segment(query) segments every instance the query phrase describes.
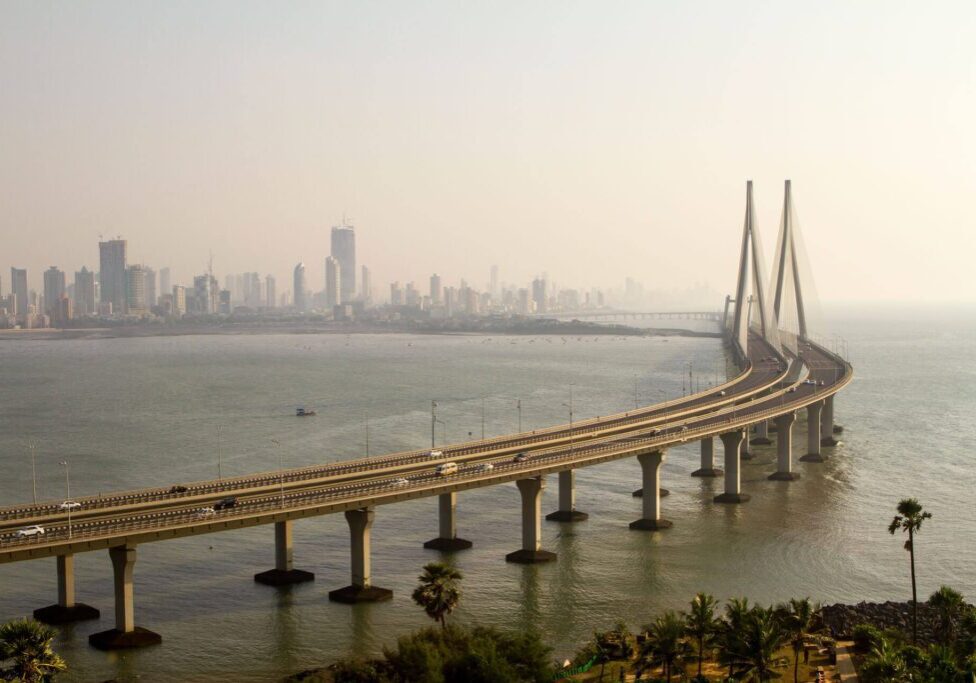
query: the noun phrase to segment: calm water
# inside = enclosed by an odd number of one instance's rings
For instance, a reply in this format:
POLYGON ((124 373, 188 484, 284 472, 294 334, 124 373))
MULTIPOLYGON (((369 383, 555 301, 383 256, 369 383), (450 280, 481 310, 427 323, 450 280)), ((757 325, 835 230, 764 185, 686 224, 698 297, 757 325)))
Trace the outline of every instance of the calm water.
MULTIPOLYGON (((662 608, 682 606, 696 590, 772 601, 803 594, 824 602, 906 597, 907 555, 885 530, 898 497, 916 494, 934 515, 918 543, 921 593, 946 583, 976 597, 976 510, 972 504, 976 400, 976 311, 948 308, 925 317, 908 310, 835 314, 832 327, 847 338, 858 378, 837 400, 837 421, 846 427, 843 444, 825 465, 797 464, 804 478, 794 483, 768 482, 775 453, 767 447, 743 467, 743 487, 754 499, 742 507, 711 504, 720 483, 690 478, 699 460, 696 446, 671 450, 664 471, 664 512, 676 525, 662 534, 631 532, 626 524, 638 517, 639 466, 630 460, 579 470, 577 504, 591 519, 578 525, 544 524, 544 545, 560 555, 551 566, 526 567, 504 563, 504 555, 520 544, 517 490, 509 484, 459 495, 459 532, 476 546, 455 556, 467 579, 459 621, 542 628, 559 656, 568 654, 595 629, 622 620, 636 627, 662 608)), ((276 439, 287 467, 362 456, 367 413, 371 453, 424 446, 429 440, 429 401, 436 397, 449 441, 480 435, 483 396, 488 435, 516 429, 515 399, 521 397, 525 429, 565 421, 571 383, 578 418, 632 408, 636 378, 641 402, 680 395, 689 360, 702 384, 713 381, 725 362, 718 340, 709 339, 440 337, 298 336, 197 337, 0 343, 0 505, 30 500, 29 439, 37 443, 39 497, 64 497, 62 458, 71 459, 73 495, 215 477, 219 428, 224 475, 277 468, 276 439), (320 416, 303 421, 292 417, 295 405, 315 406, 320 416)), ((59 647, 73 668, 68 680, 104 679, 266 681, 352 653, 370 654, 399 634, 428 621, 408 596, 423 563, 439 556, 420 545, 436 534, 436 501, 428 500, 379 508, 373 532, 373 581, 395 591, 392 603, 351 607, 328 602, 327 590, 348 584, 348 536, 341 515, 295 523, 296 566, 315 572, 317 581, 283 591, 255 584, 251 575, 272 566, 273 530, 267 527, 140 546, 136 574, 136 622, 163 634, 163 646, 133 653, 107 654, 88 648, 87 634, 111 626, 111 570, 106 551, 77 556, 78 599, 103 609, 103 619, 64 630, 59 647)), ((54 559, 0 566, 0 621, 56 601, 54 559)), ((545 493, 544 509, 556 509, 556 480, 545 493)))

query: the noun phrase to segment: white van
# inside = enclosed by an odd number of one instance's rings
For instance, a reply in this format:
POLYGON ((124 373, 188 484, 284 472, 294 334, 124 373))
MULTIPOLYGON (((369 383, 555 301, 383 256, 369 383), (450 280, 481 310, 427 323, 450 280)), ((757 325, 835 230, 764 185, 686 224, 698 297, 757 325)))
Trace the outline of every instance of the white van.
POLYGON ((430 450, 428 453, 428 457, 434 459, 443 457, 443 452, 440 450, 430 450))
POLYGON ((440 476, 446 476, 451 475, 457 473, 459 469, 457 464, 453 462, 449 462, 437 466, 435 473, 440 476))

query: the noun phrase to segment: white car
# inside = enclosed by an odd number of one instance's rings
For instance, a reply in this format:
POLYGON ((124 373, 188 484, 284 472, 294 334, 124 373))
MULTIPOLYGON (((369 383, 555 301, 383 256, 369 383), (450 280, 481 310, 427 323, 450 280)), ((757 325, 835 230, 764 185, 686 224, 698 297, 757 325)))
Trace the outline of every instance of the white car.
POLYGON ((493 463, 483 463, 478 466, 478 471, 485 472, 489 472, 493 471, 494 467, 493 463))
POLYGON ((81 508, 81 504, 77 502, 73 501, 63 501, 59 506, 59 510, 73 510, 81 508))
POLYGON ((196 513, 199 516, 204 517, 214 515, 215 511, 213 507, 204 507, 197 510, 196 513))
POLYGON ((439 458, 443 457, 443 452, 440 450, 430 450, 428 453, 428 457, 431 458, 439 458))
POLYGON ((393 483, 394 486, 400 487, 409 485, 409 480, 405 478, 401 477, 394 480, 393 483))
POLYGON ((37 536, 41 536, 45 534, 45 531, 43 527, 39 525, 35 525, 18 530, 15 534, 16 537, 21 538, 27 538, 37 536))

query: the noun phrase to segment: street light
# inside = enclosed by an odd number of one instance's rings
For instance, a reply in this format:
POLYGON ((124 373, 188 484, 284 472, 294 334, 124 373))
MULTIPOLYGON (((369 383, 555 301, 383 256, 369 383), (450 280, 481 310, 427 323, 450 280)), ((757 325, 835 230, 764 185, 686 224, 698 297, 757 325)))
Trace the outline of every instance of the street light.
POLYGON ((522 406, 520 398, 516 400, 516 405, 518 417, 518 433, 522 433, 522 406))
POLYGON ((280 442, 276 439, 271 439, 271 442, 275 445, 278 456, 279 464, 279 473, 280 495, 280 507, 284 509, 284 491, 283 468, 282 456, 280 446, 280 442))
POLYGON ((563 403, 563 407, 568 407, 569 411, 570 442, 570 454, 572 455, 574 451, 574 439, 573 424, 574 418, 573 395, 573 384, 569 384, 569 403, 563 403))
POLYGON ((28 443, 30 454, 32 470, 32 484, 33 502, 36 506, 37 501, 36 482, 35 450, 35 445, 33 441, 28 443))
POLYGON ((222 474, 221 451, 221 427, 219 424, 217 427, 217 443, 218 477, 218 481, 222 481, 222 474))
POLYGON ((435 428, 437 423, 440 423, 446 429, 445 423, 436 417, 436 409, 438 405, 436 401, 432 399, 431 404, 431 449, 435 449, 435 428))
POLYGON ((486 398, 482 396, 481 425, 481 440, 484 441, 485 437, 485 431, 486 409, 486 398))
POLYGON ((365 433, 365 453, 366 457, 369 457, 369 414, 367 410, 364 415, 365 433))
MULTIPOLYGON (((70 488, 70 470, 68 460, 64 460, 59 463, 65 468, 66 482, 66 502, 71 503, 70 488)), ((67 507, 68 535, 68 539, 72 539, 71 507, 70 503, 67 507)))
POLYGON ((635 410, 639 408, 638 379, 635 375, 634 382, 634 402, 635 410))

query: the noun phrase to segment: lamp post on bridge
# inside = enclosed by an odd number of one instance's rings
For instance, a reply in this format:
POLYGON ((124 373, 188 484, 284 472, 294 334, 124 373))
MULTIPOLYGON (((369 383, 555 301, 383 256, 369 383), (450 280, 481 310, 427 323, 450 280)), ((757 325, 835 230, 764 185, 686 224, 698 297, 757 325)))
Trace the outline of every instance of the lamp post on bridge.
MULTIPOLYGON (((70 470, 68 461, 66 459, 60 462, 60 465, 65 468, 66 484, 66 504, 71 502, 70 489, 70 470)), ((72 539, 71 506, 69 503, 67 510, 68 538, 72 539)))
POLYGON ((435 434, 436 424, 439 423, 444 426, 444 422, 436 417, 436 409, 438 406, 436 400, 431 400, 431 449, 435 449, 435 434))
POLYGON ((36 482, 35 446, 35 442, 31 441, 27 443, 30 454, 32 471, 32 486, 33 502, 36 506, 37 501, 36 482))
POLYGON ((639 407, 639 402, 638 385, 639 379, 635 375, 634 382, 634 406, 636 411, 639 407))
POLYGON ((569 386, 569 403, 561 404, 569 409, 570 444, 570 454, 573 455, 574 451, 574 434, 573 430, 574 414, 573 385, 572 382, 569 386))
POLYGON ((222 469, 221 446, 221 427, 219 424, 217 427, 217 457, 218 477, 218 481, 222 481, 222 469))
POLYGON ((522 407, 521 400, 519 397, 516 401, 516 406, 518 418, 518 433, 522 433, 522 407))
POLYGON ((483 395, 481 402, 481 440, 484 441, 485 437, 486 408, 486 399, 483 395))
POLYGON ((282 455, 280 447, 280 442, 276 439, 271 439, 271 441, 274 445, 278 455, 279 467, 280 504, 280 508, 284 508, 284 493, 283 466, 282 455))
POLYGON ((367 410, 364 415, 365 437, 365 453, 366 457, 369 457, 369 414, 367 410))

